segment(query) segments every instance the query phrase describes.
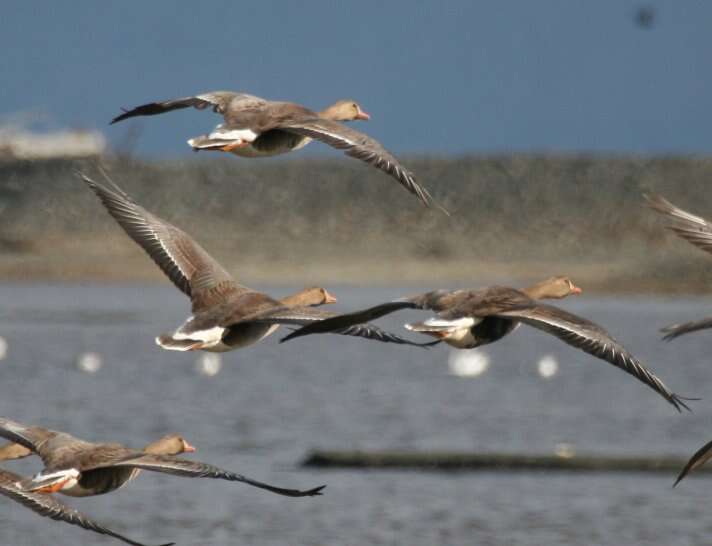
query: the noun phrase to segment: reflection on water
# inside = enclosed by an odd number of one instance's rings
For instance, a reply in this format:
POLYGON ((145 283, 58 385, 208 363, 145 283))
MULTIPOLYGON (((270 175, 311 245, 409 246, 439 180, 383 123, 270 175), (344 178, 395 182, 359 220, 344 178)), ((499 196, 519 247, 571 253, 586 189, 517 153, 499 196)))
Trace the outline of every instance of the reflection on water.
MULTIPOLYGON (((668 343, 659 342, 657 329, 669 323, 705 315, 712 306, 707 300, 577 299, 561 306, 600 322, 663 378, 676 393, 705 398, 693 404, 694 414, 678 414, 660 396, 627 374, 525 326, 501 342, 486 348, 490 367, 474 381, 451 375, 450 352, 445 346, 426 350, 323 335, 279 344, 277 334, 259 345, 223 355, 221 372, 215 377, 195 372, 198 354, 161 351, 152 338, 179 325, 189 313, 188 301, 167 285, 84 286, 0 285, 0 333, 10 347, 0 369, 0 414, 72 432, 87 439, 117 441, 138 447, 168 432, 179 431, 199 450, 193 457, 289 488, 328 484, 324 497, 301 499, 282 498, 241 484, 144 474, 126 488, 106 496, 66 501, 119 531, 150 544, 170 541, 207 546, 234 544, 285 545, 545 545, 640 544, 666 546, 708 544, 712 526, 709 514, 709 478, 699 474, 672 490, 673 476, 634 474, 592 474, 372 472, 301 469, 297 464, 309 449, 428 449, 550 453, 563 444, 573 444, 577 453, 689 455, 711 437, 712 334, 702 333, 668 343), (94 374, 77 370, 77 356, 93 352, 101 355, 102 365, 94 374), (539 355, 550 355, 558 364, 558 372, 543 380, 539 355)), ((112 544, 116 542, 34 515, 18 504, 0 497, 0 543, 15 546, 112 544)), ((331 288, 339 299, 338 310, 392 299, 418 290, 331 288)), ((418 313, 405 312, 384 318, 380 324, 409 336, 399 327, 418 313)), ((6 466, 28 474, 40 468, 36 460, 24 460, 6 466)), ((294 287, 268 290, 279 297, 294 287)))

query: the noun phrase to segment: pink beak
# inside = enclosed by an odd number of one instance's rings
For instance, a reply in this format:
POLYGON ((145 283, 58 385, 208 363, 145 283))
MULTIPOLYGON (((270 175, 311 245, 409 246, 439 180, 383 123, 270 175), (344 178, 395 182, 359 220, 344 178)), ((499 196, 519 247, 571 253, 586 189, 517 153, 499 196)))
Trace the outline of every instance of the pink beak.
POLYGON ((576 295, 578 295, 582 293, 582 289, 581 288, 574 285, 572 288, 572 293, 576 295))
POLYGON ((325 290, 324 291, 325 299, 324 303, 327 304, 332 304, 337 302, 337 298, 333 296, 325 290))
POLYGON ((188 453, 195 452, 196 450, 196 448, 184 440, 183 443, 184 444, 183 449, 184 447, 184 452, 188 453))
POLYGON ((356 114, 356 119, 363 120, 368 120, 370 119, 370 115, 367 113, 359 109, 357 115, 356 114))

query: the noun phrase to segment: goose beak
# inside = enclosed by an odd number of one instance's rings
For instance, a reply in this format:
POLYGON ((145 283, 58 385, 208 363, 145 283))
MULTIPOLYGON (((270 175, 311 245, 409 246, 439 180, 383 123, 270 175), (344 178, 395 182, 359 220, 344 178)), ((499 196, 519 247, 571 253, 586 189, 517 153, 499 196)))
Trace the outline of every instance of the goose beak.
POLYGON ((184 439, 183 441, 183 446, 184 452, 188 453, 195 452, 197 449, 186 441, 184 439))
POLYGON ((356 114, 356 119, 361 120, 368 120, 370 119, 370 115, 362 110, 359 109, 357 115, 356 114))
POLYGON ((337 298, 333 296, 325 290, 324 291, 324 296, 325 298, 324 303, 327 304, 332 304, 337 302, 337 298))
POLYGON ((578 295, 582 293, 582 289, 581 288, 574 285, 572 285, 572 289, 571 290, 573 295, 578 295))

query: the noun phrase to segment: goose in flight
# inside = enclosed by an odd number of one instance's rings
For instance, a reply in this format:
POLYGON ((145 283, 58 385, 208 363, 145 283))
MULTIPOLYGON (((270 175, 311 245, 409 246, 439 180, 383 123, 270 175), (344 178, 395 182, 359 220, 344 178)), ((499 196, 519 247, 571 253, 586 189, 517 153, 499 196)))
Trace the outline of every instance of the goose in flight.
MULTIPOLYGON (((81 175, 84 180, 97 195, 108 211, 130 237, 140 246, 179 289, 191 299, 193 314, 175 332, 158 336, 155 342, 164 349, 181 351, 198 350, 224 352, 250 345, 263 339, 275 331, 280 324, 302 325, 334 315, 317 309, 312 306, 336 302, 335 298, 322 288, 310 288, 279 301, 240 284, 215 260, 185 232, 149 212, 137 204, 115 184, 110 188, 81 175)), ((386 332, 373 325, 350 325, 336 333, 394 343, 425 346, 386 332)))
POLYGON ((672 393, 656 375, 650 371, 607 332, 595 323, 551 305, 540 303, 539 299, 564 297, 581 291, 566 277, 553 277, 538 286, 536 291, 529 289, 522 290, 501 286, 470 290, 438 290, 382 304, 356 312, 340 315, 304 326, 285 337, 282 341, 309 334, 327 332, 378 318, 401 309, 417 309, 435 311, 435 316, 418 323, 406 324, 407 329, 428 335, 459 349, 474 348, 497 341, 513 331, 519 324, 525 324, 553 335, 568 344, 609 363, 632 375, 660 394, 679 411, 684 408, 689 410, 684 398, 672 393))
POLYGON ((297 497, 321 495, 322 486, 304 491, 277 487, 207 464, 177 457, 179 453, 195 451, 182 437, 174 434, 142 450, 128 448, 116 443, 93 443, 79 439, 69 434, 36 426, 29 426, 4 418, 0 418, 0 436, 20 445, 39 455, 46 467, 35 476, 17 482, 16 487, 22 491, 33 493, 60 493, 71 496, 81 497, 105 494, 122 487, 135 478, 141 470, 152 471, 190 478, 209 478, 240 482, 284 496, 297 497))
MULTIPOLYGON (((644 194, 645 198, 652 209, 666 217, 670 222, 667 227, 677 235, 702 250, 712 254, 712 224, 703 218, 685 211, 679 208, 657 194, 644 194)), ((668 341, 685 334, 706 329, 712 328, 712 316, 703 319, 667 326, 660 330, 665 334, 663 338, 668 341)))
POLYGON ((261 157, 281 154, 302 148, 312 140, 317 140, 344 152, 350 156, 368 163, 393 177, 406 189, 420 199, 426 206, 430 206, 433 200, 428 190, 418 184, 413 173, 408 170, 376 140, 363 133, 343 125, 340 121, 367 120, 371 117, 354 100, 341 100, 321 112, 315 112, 296 103, 268 100, 248 94, 228 91, 214 91, 193 96, 145 104, 126 111, 112 119, 111 124, 136 116, 149 116, 191 107, 201 110, 209 108, 224 118, 224 122, 220 124, 209 134, 189 139, 188 144, 195 150, 212 150, 228 152, 245 157, 261 157))
MULTIPOLYGON (((5 496, 23 505, 41 516, 47 517, 57 521, 62 521, 104 535, 116 538, 133 546, 147 546, 122 535, 96 522, 81 512, 68 506, 49 494, 24 491, 16 485, 24 479, 20 476, 4 469, 0 469, 0 494, 5 496)), ((0 449, 0 461, 18 459, 33 454, 30 450, 18 444, 10 444, 0 449)), ((174 543, 167 543, 160 546, 173 546, 174 543)))

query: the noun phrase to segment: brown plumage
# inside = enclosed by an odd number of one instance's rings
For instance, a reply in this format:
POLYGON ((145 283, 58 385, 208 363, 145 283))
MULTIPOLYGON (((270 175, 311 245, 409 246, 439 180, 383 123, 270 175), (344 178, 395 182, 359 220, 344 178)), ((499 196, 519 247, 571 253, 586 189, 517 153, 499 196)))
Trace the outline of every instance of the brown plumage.
MULTIPOLYGON (((331 316, 327 313, 314 309, 313 306, 335 302, 335 298, 323 288, 308 288, 280 301, 240 284, 190 236, 178 228, 156 216, 137 204, 115 184, 110 188, 81 175, 83 179, 98 196, 108 211, 124 230, 151 258, 178 288, 191 299, 193 315, 172 334, 164 334, 156 338, 156 342, 164 349, 181 351, 196 350, 223 352, 250 345, 267 337, 281 324, 302 325, 331 316)), ((358 325, 336 333, 403 344, 420 345, 383 331, 373 325, 358 325)))
POLYGON ((226 91, 216 91, 189 97, 145 104, 126 111, 112 120, 112 124, 131 117, 155 115, 190 107, 201 110, 210 108, 214 112, 223 116, 224 122, 216 127, 210 134, 190 139, 188 143, 196 150, 215 150, 228 152, 246 157, 260 157, 285 153, 304 147, 311 139, 318 140, 343 151, 350 156, 368 163, 390 175, 428 206, 433 202, 430 193, 416 182, 414 175, 376 140, 338 122, 370 118, 354 100, 343 100, 318 113, 294 103, 267 100, 251 95, 226 91))
MULTIPOLYGON (((689 242, 698 248, 712 254, 712 224, 703 218, 690 213, 674 205, 658 194, 645 194, 644 196, 650 208, 663 215, 668 219, 669 223, 666 227, 682 238, 689 242)), ((683 323, 670 325, 662 328, 661 332, 665 334, 663 339, 668 341, 685 334, 706 329, 712 328, 712 316, 702 319, 683 323)))
POLYGON ((204 463, 180 458, 174 455, 193 448, 179 436, 172 435, 157 442, 143 450, 131 449, 118 444, 97 444, 81 440, 65 433, 34 426, 27 426, 5 418, 0 418, 0 436, 24 446, 40 456, 45 466, 44 470, 32 478, 19 482, 18 487, 25 492, 59 492, 72 496, 90 496, 103 494, 118 489, 134 478, 141 469, 186 477, 212 478, 240 482, 284 496, 296 497, 320 495, 323 486, 304 491, 277 487, 204 463))
MULTIPOLYGON (((21 504, 40 515, 58 521, 62 521, 104 535, 110 536, 118 539, 133 546, 146 546, 142 544, 115 532, 91 519, 81 512, 70 507, 59 501, 51 495, 43 493, 37 493, 25 491, 18 487, 17 483, 22 481, 22 477, 6 470, 0 468, 0 494, 5 496, 21 504)), ((174 543, 167 543, 160 546, 173 546, 174 543)))
POLYGON ((523 323, 553 335, 568 344, 624 370, 660 394, 679 411, 683 408, 689 409, 681 397, 671 392, 657 376, 651 372, 601 327, 588 320, 553 306, 541 303, 528 295, 527 291, 541 298, 561 298, 569 294, 581 292, 565 277, 555 277, 542 284, 523 290, 500 286, 471 290, 439 290, 379 305, 363 310, 341 315, 305 326, 285 337, 282 341, 309 334, 320 333, 375 319, 398 310, 407 308, 436 311, 436 316, 423 322, 406 325, 408 329, 435 337, 457 348, 474 348, 497 341, 513 331, 518 325, 523 323))

